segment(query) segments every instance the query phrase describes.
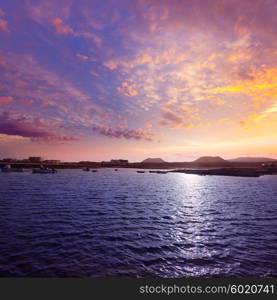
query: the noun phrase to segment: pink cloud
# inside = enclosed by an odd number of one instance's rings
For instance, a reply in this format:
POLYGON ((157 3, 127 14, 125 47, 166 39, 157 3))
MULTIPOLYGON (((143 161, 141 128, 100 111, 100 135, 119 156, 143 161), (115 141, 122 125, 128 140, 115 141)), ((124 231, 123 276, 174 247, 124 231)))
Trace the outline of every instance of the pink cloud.
POLYGON ((161 108, 162 112, 162 120, 160 123, 161 127, 163 127, 169 125, 172 129, 181 128, 187 128, 185 129, 191 128, 194 126, 196 121, 199 121, 200 117, 196 108, 196 107, 185 105, 171 104, 173 103, 168 102, 161 108))
POLYGON ((72 1, 70 0, 48 0, 46 1, 27 1, 26 5, 29 13, 29 15, 32 19, 41 24, 43 24, 49 20, 53 20, 56 16, 60 16, 63 19, 68 19, 71 13, 72 1))
POLYGON ((132 85, 131 85, 127 82, 123 82, 117 89, 117 91, 121 94, 125 96, 132 97, 137 96, 138 94, 138 93, 132 85))
POLYGON ((0 9, 0 17, 1 17, 5 16, 5 12, 4 11, 0 9))
POLYGON ((4 31, 2 32, 8 33, 9 31, 8 24, 6 20, 2 19, 0 19, 0 30, 4 31))
POLYGON ((65 24, 64 23, 62 19, 57 17, 58 18, 55 18, 52 22, 52 23, 55 28, 57 34, 65 35, 72 34, 74 33, 72 28, 65 24))
POLYGON ((149 131, 146 131, 142 129, 128 129, 127 127, 123 126, 118 126, 112 127, 104 125, 96 124, 92 127, 93 131, 99 134, 109 137, 114 138, 119 138, 117 139, 123 138, 128 139, 145 140, 149 141, 153 140, 154 135, 149 131))
POLYGON ((118 66, 118 62, 112 60, 108 60, 110 61, 104 62, 104 66, 111 70, 113 70, 117 69, 118 66))
POLYGON ((78 58, 84 61, 88 61, 89 59, 89 57, 88 56, 77 53, 76 56, 78 58))
POLYGON ((46 136, 42 137, 34 137, 30 139, 34 142, 50 142, 48 143, 55 142, 66 142, 79 141, 83 140, 83 138, 72 136, 61 136, 54 134, 56 133, 50 132, 50 134, 46 136))
POLYGON ((73 84, 65 81, 54 73, 47 70, 41 67, 32 56, 25 56, 13 55, 0 52, 0 60, 5 69, 1 76, 9 83, 6 88, 6 92, 10 91, 11 94, 16 98, 21 98, 22 96, 35 99, 42 101, 53 101, 57 104, 59 99, 64 98, 73 100, 77 102, 86 102, 92 98, 73 86, 73 84), (30 88, 26 89, 27 84, 30 88), (11 88, 14 84, 15 88, 11 88), (38 78, 40 79, 38 83, 38 78))
POLYGON ((144 125, 146 128, 151 129, 153 128, 153 124, 150 122, 146 122, 144 125))
POLYGON ((0 9, 0 30, 2 30, 4 32, 8 33, 9 31, 8 24, 6 20, 5 21, 3 17, 6 15, 4 11, 0 9))
POLYGON ((18 102, 23 105, 27 105, 28 106, 33 104, 34 102, 34 100, 31 100, 19 99, 18 102))
POLYGON ((103 42, 101 37, 100 37, 96 34, 92 32, 82 31, 80 32, 75 32, 75 36, 79 37, 83 37, 89 39, 91 39, 97 47, 100 47, 101 46, 103 42))
POLYGON ((13 97, 9 96, 3 96, 5 97, 0 97, 0 105, 8 104, 14 101, 13 97))
MULTIPOLYGON (((98 46, 99 48, 102 44, 102 38, 93 32, 73 30, 70 26, 66 25, 62 19, 58 17, 52 20, 52 24, 55 28, 57 34, 64 35, 71 35, 78 38, 78 37, 82 37, 93 41, 94 45, 98 46)), ((80 54, 81 55, 76 54, 79 58, 84 60, 85 56, 80 54)))
POLYGON ((70 141, 74 141, 81 140, 81 138, 77 137, 60 135, 55 132, 49 128, 47 123, 40 120, 41 119, 29 120, 25 115, 13 115, 8 112, 3 112, 0 117, 0 134, 4 134, 14 136, 19 136, 29 138, 33 141, 54 142, 65 141, 63 142, 70 141))
POLYGON ((207 1, 192 0, 188 2, 186 1, 173 0, 169 1, 165 0, 154 1, 150 0, 140 0, 133 3, 136 13, 141 23, 141 27, 146 29, 149 33, 180 30, 184 28, 188 31, 197 31, 201 30, 210 31, 214 31, 218 34, 226 36, 235 32, 239 34, 244 33, 255 27, 255 31, 268 35, 272 34, 276 27, 275 16, 276 0, 263 1, 257 0, 243 0, 223 1, 219 0, 207 1))

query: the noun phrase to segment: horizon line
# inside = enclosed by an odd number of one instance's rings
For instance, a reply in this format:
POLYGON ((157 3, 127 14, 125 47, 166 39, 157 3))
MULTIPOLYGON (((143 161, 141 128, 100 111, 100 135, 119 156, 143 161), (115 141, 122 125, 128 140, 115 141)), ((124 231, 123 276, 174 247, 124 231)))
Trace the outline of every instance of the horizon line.
POLYGON ((97 161, 91 160, 68 161, 64 161, 60 159, 44 159, 43 156, 31 156, 28 158, 23 158, 21 159, 8 157, 0 159, 0 162, 15 162, 17 161, 23 163, 41 163, 49 161, 49 162, 53 161, 57 161, 59 163, 85 163, 83 162, 90 163, 112 163, 112 160, 119 161, 121 160, 126 161, 129 163, 142 163, 146 160, 151 159, 151 160, 156 159, 154 160, 159 159, 163 161, 161 162, 148 162, 151 163, 185 163, 194 162, 202 158, 213 159, 221 159, 224 161, 229 161, 241 159, 258 159, 263 160, 261 159, 277 161, 277 158, 268 157, 264 156, 239 156, 232 158, 230 158, 226 159, 221 156, 217 155, 214 156, 210 155, 204 155, 196 158, 192 160, 186 161, 187 160, 177 161, 171 161, 165 160, 159 157, 146 157, 148 158, 141 160, 143 161, 129 161, 129 159, 124 158, 118 158, 114 159, 97 161), (28 160, 32 157, 36 157, 42 159, 39 161, 32 161, 28 160))

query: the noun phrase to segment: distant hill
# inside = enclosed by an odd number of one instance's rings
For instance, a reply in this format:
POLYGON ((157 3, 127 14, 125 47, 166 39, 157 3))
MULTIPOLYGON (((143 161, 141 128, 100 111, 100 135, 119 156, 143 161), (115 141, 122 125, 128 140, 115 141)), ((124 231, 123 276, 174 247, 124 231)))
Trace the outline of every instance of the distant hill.
POLYGON ((143 159, 142 163, 165 163, 165 161, 163 159, 159 158, 148 158, 144 160, 143 159))
POLYGON ((199 158, 192 162, 199 163, 224 163, 228 162, 222 158, 218 156, 204 156, 199 158))
POLYGON ((236 162, 256 162, 258 163, 263 162, 267 162, 276 161, 275 159, 262 157, 239 157, 234 159, 230 159, 227 161, 236 162))

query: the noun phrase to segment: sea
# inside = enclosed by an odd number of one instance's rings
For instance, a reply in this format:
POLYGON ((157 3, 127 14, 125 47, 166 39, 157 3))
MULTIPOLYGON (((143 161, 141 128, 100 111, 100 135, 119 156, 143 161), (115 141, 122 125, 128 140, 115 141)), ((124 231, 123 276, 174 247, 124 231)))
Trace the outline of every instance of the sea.
POLYGON ((0 277, 76 277, 80 278, 111 277, 162 277, 166 278, 193 277, 277 277, 277 175, 255 178, 220 176, 202 176, 177 173, 157 174, 147 172, 139 174, 135 169, 102 169, 93 173, 80 170, 60 170, 55 174, 33 174, 29 171, 22 173, 0 173, 0 277))

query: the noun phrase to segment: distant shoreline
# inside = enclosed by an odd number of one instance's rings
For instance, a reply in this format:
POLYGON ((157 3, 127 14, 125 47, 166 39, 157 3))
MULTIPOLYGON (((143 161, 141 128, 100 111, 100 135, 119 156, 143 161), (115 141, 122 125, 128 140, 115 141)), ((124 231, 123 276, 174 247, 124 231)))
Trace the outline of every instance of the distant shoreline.
POLYGON ((153 163, 145 163, 137 162, 125 164, 107 163, 104 164, 100 162, 63 162, 57 163, 35 162, 14 162, 0 161, 0 166, 9 165, 13 167, 22 168, 33 168, 41 165, 53 167, 60 169, 67 168, 82 168, 86 167, 93 168, 132 168, 155 169, 169 169, 182 168, 199 169, 230 168, 258 168, 262 166, 262 163, 256 162, 231 162, 227 161, 222 163, 214 162, 203 163, 191 162, 175 162, 153 163))
POLYGON ((261 163, 253 162, 234 162, 212 163, 181 162, 169 163, 130 163, 123 165, 110 163, 110 164, 105 163, 105 166, 101 163, 95 162, 63 163, 54 164, 52 163, 21 163, 15 162, 11 163, 7 162, 0 162, 0 166, 9 165, 13 168, 24 168, 28 169, 35 168, 41 165, 56 169, 79 169, 88 168, 92 169, 105 168, 130 168, 150 170, 160 169, 167 170, 170 172, 174 172, 190 174, 205 175, 239 176, 242 177, 258 177, 264 175, 268 175, 277 174, 277 166, 271 167, 264 167, 261 163))

